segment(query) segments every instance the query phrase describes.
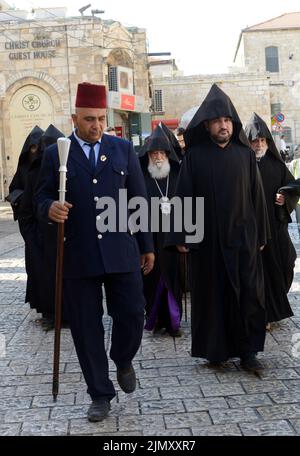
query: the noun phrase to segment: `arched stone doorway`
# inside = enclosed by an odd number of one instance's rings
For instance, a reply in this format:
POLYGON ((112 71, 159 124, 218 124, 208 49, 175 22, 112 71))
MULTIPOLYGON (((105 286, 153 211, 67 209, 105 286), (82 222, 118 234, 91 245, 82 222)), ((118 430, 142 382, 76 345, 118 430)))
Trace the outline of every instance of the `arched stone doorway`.
POLYGON ((12 176, 16 169, 20 152, 26 138, 34 126, 37 125, 42 129, 46 129, 50 123, 54 123, 54 109, 52 100, 46 91, 36 85, 28 84, 17 90, 12 97, 9 104, 9 117, 11 144, 10 145, 10 152, 6 157, 8 175, 12 176))

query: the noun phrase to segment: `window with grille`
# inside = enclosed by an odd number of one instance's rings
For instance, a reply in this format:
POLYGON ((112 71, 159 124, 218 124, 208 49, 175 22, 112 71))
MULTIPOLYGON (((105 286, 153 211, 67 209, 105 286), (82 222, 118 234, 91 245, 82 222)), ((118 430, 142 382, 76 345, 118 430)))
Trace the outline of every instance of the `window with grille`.
POLYGON ((271 104, 271 115, 272 117, 277 114, 281 112, 281 103, 273 103, 275 104, 271 104))
POLYGON ((153 102, 154 107, 154 111, 157 112, 163 112, 163 103, 162 90, 154 90, 154 104, 153 102))
POLYGON ((114 91, 118 92, 118 82, 117 67, 109 66, 109 72, 108 76, 109 82, 109 91, 114 91))
POLYGON ((285 138, 286 143, 290 143, 294 142, 292 140, 292 129, 289 127, 283 127, 283 133, 285 136, 284 140, 285 138))
POLYGON ((278 48, 274 46, 270 46, 270 47, 265 48, 266 69, 266 71, 273 72, 279 72, 279 63, 278 52, 278 48))

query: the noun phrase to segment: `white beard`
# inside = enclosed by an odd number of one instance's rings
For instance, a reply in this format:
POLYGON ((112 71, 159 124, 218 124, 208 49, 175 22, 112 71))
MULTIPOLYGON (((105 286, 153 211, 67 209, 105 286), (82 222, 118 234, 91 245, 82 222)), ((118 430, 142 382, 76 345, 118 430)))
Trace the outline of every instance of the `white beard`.
POLYGON ((261 150, 258 152, 256 152, 256 159, 258 159, 258 160, 262 158, 266 153, 268 149, 267 146, 265 150, 261 150))
POLYGON ((166 160, 160 163, 157 164, 153 163, 149 158, 149 161, 148 170, 152 178, 157 179, 162 179, 168 176, 170 172, 170 164, 168 160, 166 160))

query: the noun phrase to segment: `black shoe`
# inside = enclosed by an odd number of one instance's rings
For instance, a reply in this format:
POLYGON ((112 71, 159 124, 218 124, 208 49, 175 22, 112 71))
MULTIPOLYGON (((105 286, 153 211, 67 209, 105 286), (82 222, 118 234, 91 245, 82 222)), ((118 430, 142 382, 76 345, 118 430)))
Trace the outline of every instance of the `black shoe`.
POLYGON ((90 406, 87 413, 88 420, 91 422, 98 422, 104 420, 107 416, 111 407, 110 405, 110 401, 108 399, 104 398, 99 398, 101 399, 95 399, 90 406))
POLYGON ((241 360, 240 364, 243 369, 247 371, 252 372, 256 374, 260 373, 263 369, 263 368, 262 364, 258 361, 255 355, 251 355, 253 356, 246 357, 242 357, 241 360))
POLYGON ((122 390, 126 393, 132 393, 136 388, 136 377, 134 369, 131 363, 130 367, 126 368, 118 368, 117 366, 117 380, 122 390))

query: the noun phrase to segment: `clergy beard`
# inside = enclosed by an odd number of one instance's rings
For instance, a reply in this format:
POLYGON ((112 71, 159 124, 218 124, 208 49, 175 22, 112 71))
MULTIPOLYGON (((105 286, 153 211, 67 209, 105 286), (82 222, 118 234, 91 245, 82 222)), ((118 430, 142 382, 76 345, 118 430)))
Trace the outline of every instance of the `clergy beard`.
POLYGON ((162 179, 168 176, 170 171, 170 164, 168 160, 161 162, 154 163, 150 160, 149 159, 148 171, 152 178, 157 179, 162 179))
POLYGON ((258 160, 260 160, 266 153, 268 149, 268 147, 264 148, 259 149, 261 150, 255 151, 257 161, 258 160))
POLYGON ((225 145, 229 143, 232 137, 233 136, 229 133, 226 135, 218 135, 220 134, 212 135, 211 133, 211 140, 218 145, 225 145))

